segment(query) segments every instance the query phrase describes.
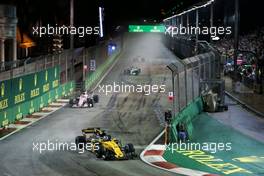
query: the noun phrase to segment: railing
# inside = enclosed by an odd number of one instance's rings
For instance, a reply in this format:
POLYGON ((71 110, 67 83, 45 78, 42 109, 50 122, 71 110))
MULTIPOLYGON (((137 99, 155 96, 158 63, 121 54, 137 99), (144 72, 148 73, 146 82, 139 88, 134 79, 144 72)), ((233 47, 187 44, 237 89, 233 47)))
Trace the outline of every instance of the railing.
MULTIPOLYGON (((208 80, 215 80, 220 78, 220 56, 216 50, 208 43, 205 41, 198 41, 199 54, 180 60, 182 66, 176 66, 177 68, 174 74, 176 79, 175 84, 175 90, 174 94, 177 101, 178 112, 185 108, 188 104, 201 95, 201 93, 205 91, 200 85, 201 81, 208 80)), ((195 50, 195 45, 190 45, 194 48, 191 50, 195 50)))
MULTIPOLYGON (((75 78, 75 74, 79 75, 80 70, 74 70, 74 66, 82 64, 82 65, 86 65, 89 67, 91 59, 96 61, 96 67, 99 67, 103 63, 104 63, 109 54, 108 51, 108 45, 109 41, 104 41, 93 47, 85 48, 79 48, 72 50, 65 50, 59 54, 52 54, 36 57, 28 58, 26 59, 2 63, 0 63, 0 81, 6 80, 32 73, 37 72, 60 64, 61 76, 61 83, 64 83, 70 80, 78 80, 79 78, 75 78)), ((122 47, 122 37, 118 37, 111 40, 113 42, 117 45, 117 49, 118 48, 122 47)), ((94 71, 86 71, 83 76, 82 74, 78 77, 84 77, 94 71)), ((84 69, 81 67, 81 71, 84 69)))
POLYGON ((69 63, 69 59, 73 52, 68 51, 70 50, 65 50, 62 54, 50 55, 41 56, 32 58, 30 57, 26 59, 20 60, 13 62, 14 61, 9 62, 1 63, 0 80, 6 80, 32 73, 40 71, 57 65, 60 65, 61 71, 63 71, 67 70, 65 65, 68 65, 65 63, 69 63))

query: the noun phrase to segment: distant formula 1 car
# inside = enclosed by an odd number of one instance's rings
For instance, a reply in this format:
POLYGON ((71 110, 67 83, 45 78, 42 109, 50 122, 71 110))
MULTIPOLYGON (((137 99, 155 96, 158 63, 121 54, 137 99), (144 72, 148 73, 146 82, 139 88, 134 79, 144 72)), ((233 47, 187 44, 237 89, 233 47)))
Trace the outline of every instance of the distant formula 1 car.
POLYGON ((129 68, 124 70, 124 74, 127 75, 131 75, 136 76, 140 74, 141 70, 140 68, 135 67, 131 67, 129 68))
POLYGON ((84 108, 88 107, 89 108, 94 107, 94 104, 99 102, 99 96, 97 95, 90 95, 85 92, 83 93, 79 96, 75 98, 70 99, 69 103, 71 107, 76 108, 84 108))
POLYGON ((75 138, 75 142, 77 146, 82 146, 79 144, 84 144, 84 145, 89 142, 94 144, 98 144, 97 149, 93 149, 91 152, 95 153, 96 156, 105 160, 121 160, 132 159, 138 155, 135 154, 135 150, 133 144, 127 144, 124 146, 122 146, 120 141, 115 138, 111 138, 111 136, 106 134, 104 130, 102 130, 99 128, 88 128, 82 130, 83 135, 82 136, 78 136, 75 138))

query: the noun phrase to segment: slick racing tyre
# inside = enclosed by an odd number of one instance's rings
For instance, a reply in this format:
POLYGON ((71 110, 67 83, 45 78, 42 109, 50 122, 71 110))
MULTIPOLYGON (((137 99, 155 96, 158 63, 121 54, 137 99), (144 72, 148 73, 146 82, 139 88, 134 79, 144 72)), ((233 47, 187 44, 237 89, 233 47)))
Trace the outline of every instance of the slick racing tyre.
POLYGON ((89 108, 95 107, 94 106, 94 102, 92 98, 87 98, 87 104, 89 108))
POLYGON ((77 136, 75 139, 75 143, 78 148, 79 149, 83 149, 86 144, 86 138, 83 136, 77 136))
POLYGON ((69 102, 69 103, 71 106, 74 105, 74 101, 75 103, 74 99, 70 99, 69 102))
POLYGON ((99 143, 98 150, 95 151, 96 157, 98 158, 102 158, 102 156, 104 152, 103 146, 100 144, 99 143))
POLYGON ((133 144, 129 143, 130 144, 126 144, 124 147, 124 149, 126 156, 127 159, 134 159, 132 158, 136 157, 134 145, 133 147, 133 144))
POLYGON ((99 101, 99 96, 97 95, 93 95, 93 99, 94 103, 98 103, 99 101))

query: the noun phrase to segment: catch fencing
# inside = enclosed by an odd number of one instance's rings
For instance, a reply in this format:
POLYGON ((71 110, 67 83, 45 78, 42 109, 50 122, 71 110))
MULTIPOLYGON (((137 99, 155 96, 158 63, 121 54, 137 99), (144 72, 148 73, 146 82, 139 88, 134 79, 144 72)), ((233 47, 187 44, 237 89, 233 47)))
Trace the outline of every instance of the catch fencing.
MULTIPOLYGON (((174 142, 178 140, 178 135, 177 126, 180 124, 184 124, 188 133, 191 138, 193 129, 192 121, 197 115, 203 111, 203 101, 201 95, 207 92, 212 88, 209 84, 205 84, 201 85, 202 82, 213 80, 218 80, 220 77, 220 56, 216 50, 210 46, 210 44, 205 41, 200 41, 197 43, 200 50, 199 54, 180 60, 181 64, 176 66, 174 63, 176 69, 174 72, 175 77, 173 77, 174 89, 174 103, 173 107, 175 116, 173 118, 170 125, 170 142, 174 142), (176 115, 176 111, 178 112, 176 115)), ((190 45, 194 47, 196 45, 190 45)))

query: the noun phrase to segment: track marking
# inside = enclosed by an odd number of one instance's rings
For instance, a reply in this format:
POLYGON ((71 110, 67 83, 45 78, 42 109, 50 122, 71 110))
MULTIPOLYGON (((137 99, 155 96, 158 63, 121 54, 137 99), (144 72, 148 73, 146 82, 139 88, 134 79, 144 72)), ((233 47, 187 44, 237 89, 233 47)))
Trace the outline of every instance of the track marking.
POLYGON ((206 172, 196 170, 180 167, 172 163, 168 162, 163 158, 163 154, 166 149, 166 146, 161 144, 155 144, 155 143, 165 132, 165 130, 163 130, 149 145, 148 147, 147 147, 142 151, 140 155, 140 159, 144 162, 150 165, 159 169, 160 169, 175 173, 190 176, 216 176, 218 175, 208 173, 206 172))

